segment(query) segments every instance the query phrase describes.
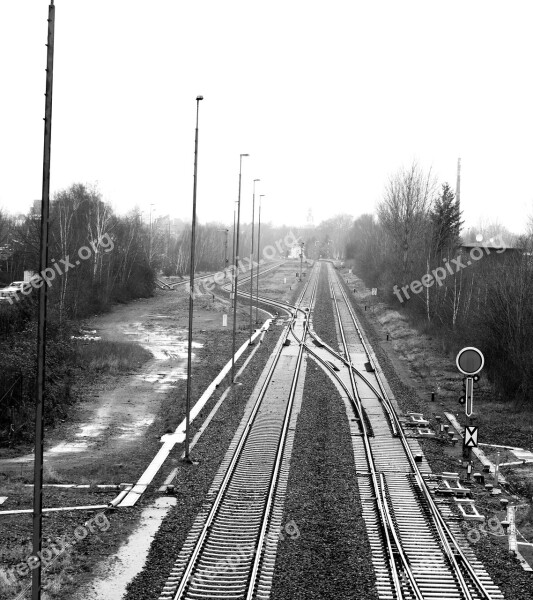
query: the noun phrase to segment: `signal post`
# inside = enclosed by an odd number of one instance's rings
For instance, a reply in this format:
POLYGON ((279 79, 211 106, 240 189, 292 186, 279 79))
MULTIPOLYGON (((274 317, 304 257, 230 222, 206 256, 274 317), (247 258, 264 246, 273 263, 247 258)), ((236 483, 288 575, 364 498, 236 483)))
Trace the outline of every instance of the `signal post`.
POLYGON ((463 392, 460 398, 460 403, 465 405, 465 414, 467 418, 467 423, 463 443, 463 459, 467 464, 468 474, 467 478, 470 479, 471 463, 471 452, 473 447, 477 447, 478 443, 478 427, 473 425, 473 400, 474 384, 478 382, 480 378, 479 374, 484 365, 484 357, 480 350, 474 347, 466 347, 459 352, 456 358, 456 364, 459 371, 465 375, 463 379, 463 392))

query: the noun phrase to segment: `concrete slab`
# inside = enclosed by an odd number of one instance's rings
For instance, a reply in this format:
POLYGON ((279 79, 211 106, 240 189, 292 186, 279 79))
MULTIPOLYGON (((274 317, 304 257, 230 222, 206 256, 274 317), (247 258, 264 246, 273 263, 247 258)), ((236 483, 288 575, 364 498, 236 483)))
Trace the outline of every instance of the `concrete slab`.
MULTIPOLYGON (((478 459, 482 464, 488 466, 491 474, 494 476, 495 472, 495 465, 487 457, 481 449, 479 447, 475 448, 471 448, 473 453, 478 459)), ((459 423, 453 414, 445 412, 444 414, 448 420, 450 422, 461 438, 464 438, 464 429, 459 423)), ((505 477, 499 472, 498 482, 501 484, 507 484, 505 477)))

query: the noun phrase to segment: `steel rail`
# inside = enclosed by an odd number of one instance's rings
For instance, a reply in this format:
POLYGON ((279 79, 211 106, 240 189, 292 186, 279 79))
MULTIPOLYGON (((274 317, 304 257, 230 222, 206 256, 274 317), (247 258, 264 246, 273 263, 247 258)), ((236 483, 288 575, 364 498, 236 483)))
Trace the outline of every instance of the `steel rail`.
MULTIPOLYGON (((393 435, 399 437, 412 469, 418 486, 426 500, 429 507, 429 511, 446 555, 461 585, 463 594, 467 600, 472 600, 472 596, 465 582, 448 540, 451 540, 458 555, 479 593, 487 600, 492 598, 468 561, 453 534, 440 513, 432 497, 429 489, 416 463, 412 452, 403 433, 399 419, 384 387, 379 374, 375 369, 375 364, 345 293, 341 284, 339 287, 357 331, 368 360, 374 369, 374 375, 380 389, 379 392, 372 383, 347 359, 322 340, 312 329, 308 329, 308 334, 331 354, 347 366, 375 393, 377 398, 381 401, 388 416, 393 435)), ((357 408, 357 403, 335 371, 309 346, 305 344, 307 351, 311 355, 327 369, 343 388, 353 405, 357 408)), ((298 311, 302 309, 284 302, 260 296, 260 301, 265 304, 280 308, 292 316, 292 309, 298 311)), ((364 423, 364 411, 359 414, 361 423, 364 423)))
POLYGON ((370 444, 369 435, 364 418, 362 404, 355 381, 352 362, 345 334, 340 311, 333 287, 330 282, 330 290, 336 311, 339 329, 346 358, 348 362, 350 381, 354 395, 357 399, 358 410, 360 414, 360 425, 362 431, 365 450, 380 519, 387 544, 387 550, 389 554, 390 571, 398 600, 404 597, 392 546, 394 542, 401 564, 402 569, 407 576, 417 600, 424 600, 408 561, 403 549, 399 536, 389 510, 385 493, 385 488, 382 473, 379 474, 379 480, 373 451, 370 444))
MULTIPOLYGON (((394 554, 393 541, 401 560, 405 563, 405 569, 418 600, 424 600, 411 573, 404 553, 395 530, 393 522, 386 506, 386 501, 379 486, 373 453, 369 441, 369 432, 365 421, 367 417, 353 377, 353 371, 349 369, 352 390, 351 392, 329 364, 325 361, 308 346, 303 339, 298 338, 291 325, 292 335, 302 344, 306 347, 307 351, 333 375, 345 392, 358 416, 370 474, 374 491, 379 517, 380 528, 386 547, 390 573, 397 599, 404 598, 402 587, 394 554)), ((350 357, 337 304, 335 303, 340 326, 341 335, 347 357, 350 357)), ((351 365, 351 357, 348 364, 351 365)), ((335 300, 334 295, 331 296, 335 300)))
MULTIPOLYGON (((456 556, 450 545, 450 541, 475 587, 482 597, 489 600, 493 597, 488 592, 471 565, 437 507, 416 462, 412 451, 408 443, 396 413, 380 379, 378 372, 374 370, 375 376, 382 392, 378 397, 384 406, 388 406, 391 415, 396 425, 402 445, 414 474, 417 484, 429 506, 429 512, 433 519, 432 521, 439 536, 439 540, 454 572, 461 586, 461 590, 467 600, 474 600, 465 580, 456 556)), ((357 330, 368 360, 375 369, 375 364, 365 342, 352 307, 348 301, 341 283, 339 287, 351 318, 357 330)), ((367 384, 371 383, 358 371, 359 375, 367 384)), ((337 282, 339 282, 339 277, 337 273, 337 282)))
MULTIPOLYGON (((305 318, 302 339, 300 343, 296 366, 289 393, 289 398, 275 462, 275 465, 264 513, 255 556, 250 575, 246 600, 252 600, 256 589, 256 584, 259 573, 260 564, 263 558, 264 544, 267 528, 271 518, 271 513, 273 506, 273 500, 277 486, 279 472, 285 448, 285 443, 288 430, 302 362, 305 348, 305 340, 309 326, 309 319, 305 318)), ((311 295, 310 306, 312 306, 315 298, 318 281, 317 277, 311 295)), ((298 304, 300 304, 311 282, 310 277, 298 304)), ((294 318, 289 327, 289 331, 293 331, 294 318)))
MULTIPOLYGON (((270 366, 246 425, 237 445, 220 486, 198 538, 181 579, 179 586, 173 596, 174 600, 179 600, 186 591, 192 578, 191 576, 203 549, 205 542, 234 473, 237 464, 269 385, 281 355, 284 343, 290 333, 290 326, 285 329, 278 342, 275 357, 270 366)), ((292 401, 288 401, 282 432, 283 442, 290 418, 289 408, 292 408, 292 401)), ((297 307, 303 300, 310 283, 310 279, 299 297, 297 307)), ((278 460, 282 458, 283 452, 279 453, 279 441, 275 466, 276 478, 280 468, 276 468, 278 460)), ((261 549, 264 541, 264 536, 255 547, 261 549)), ((273 484, 275 489, 275 483, 272 477, 269 490, 269 498, 273 484)), ((293 376, 291 391, 296 389, 293 376)), ((301 358, 297 363, 298 372, 301 365, 301 358)), ((264 533, 267 527, 262 527, 260 533, 264 533)), ((249 587, 254 583, 249 578, 249 587)), ((292 316, 293 321, 296 317, 297 311, 292 316)), ((254 582, 257 575, 257 568, 254 575, 254 582)), ((257 560, 254 559, 254 567, 257 560)))

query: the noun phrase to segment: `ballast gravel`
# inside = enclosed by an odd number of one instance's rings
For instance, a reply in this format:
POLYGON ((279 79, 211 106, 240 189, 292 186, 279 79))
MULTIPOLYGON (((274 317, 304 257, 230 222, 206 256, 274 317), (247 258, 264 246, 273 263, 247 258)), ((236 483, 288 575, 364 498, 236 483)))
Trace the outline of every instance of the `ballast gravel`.
MULTIPOLYGON (((371 561, 371 552, 362 515, 349 428, 344 404, 331 380, 311 358, 308 363, 302 408, 298 419, 284 510, 284 522, 294 521, 300 533, 296 540, 287 535, 279 542, 271 600, 315 599, 372 600, 377 598, 374 572, 371 561)), ((325 269, 322 267, 313 320, 315 330, 328 342, 328 332, 335 334, 333 315, 325 269)))

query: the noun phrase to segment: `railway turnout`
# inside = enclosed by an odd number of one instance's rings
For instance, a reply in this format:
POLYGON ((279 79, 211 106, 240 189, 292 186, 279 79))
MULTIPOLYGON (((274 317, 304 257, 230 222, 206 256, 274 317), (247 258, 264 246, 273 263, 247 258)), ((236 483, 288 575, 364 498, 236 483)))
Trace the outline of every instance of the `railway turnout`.
MULTIPOLYGON (((159 599, 210 598, 238 599, 269 598, 276 556, 277 537, 283 513, 283 501, 290 465, 290 451, 297 423, 297 410, 294 405, 302 401, 306 355, 316 361, 334 382, 344 402, 350 427, 355 469, 376 579, 376 589, 380 599, 425 600, 501 600, 503 596, 469 546, 449 505, 435 496, 435 479, 416 439, 405 437, 397 405, 375 357, 362 332, 343 284, 330 263, 316 263, 295 306, 260 296, 259 301, 287 314, 281 335, 248 403, 240 426, 214 480, 203 507, 192 528, 159 599), (338 347, 333 348, 320 339, 312 328, 314 298, 320 277, 327 278, 335 317, 338 347)), ((240 296, 249 298, 246 292, 238 290, 240 296)))

